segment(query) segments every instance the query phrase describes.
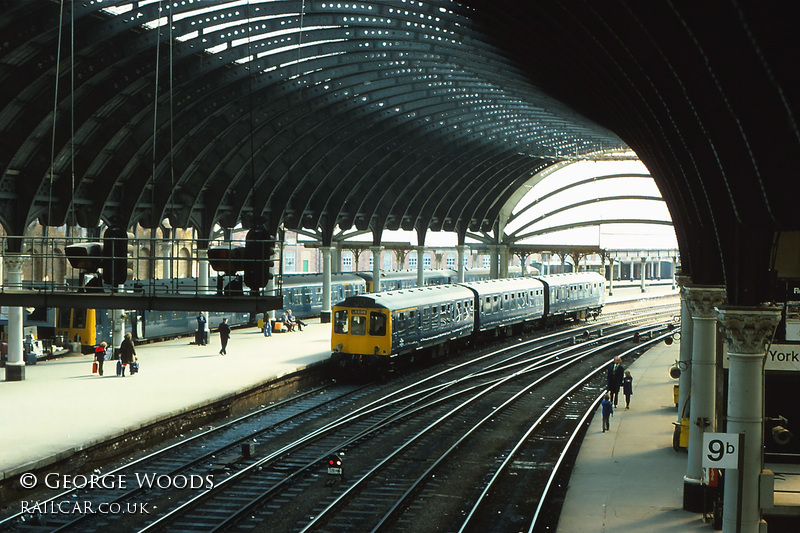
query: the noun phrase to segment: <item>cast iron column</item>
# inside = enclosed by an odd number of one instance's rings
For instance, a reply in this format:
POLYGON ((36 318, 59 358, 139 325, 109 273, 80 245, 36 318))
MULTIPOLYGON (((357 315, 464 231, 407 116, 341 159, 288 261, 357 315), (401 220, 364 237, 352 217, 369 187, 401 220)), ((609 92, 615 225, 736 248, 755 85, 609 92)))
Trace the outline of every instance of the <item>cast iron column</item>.
POLYGON ((761 520, 761 511, 759 503, 759 477, 763 468, 762 458, 763 438, 763 397, 764 375, 763 367, 767 346, 781 318, 781 309, 777 307, 744 307, 722 306, 717 309, 717 315, 727 342, 727 351, 729 362, 727 416, 726 434, 744 434, 744 445, 738 470, 728 469, 725 474, 723 522, 723 532, 731 532, 758 533, 761 520))
MULTIPOLYGON (((8 310, 7 338, 8 344, 8 357, 5 368, 5 381, 21 381, 25 379, 25 364, 23 358, 23 307, 11 306, 8 310)), ((24 256, 20 254, 7 253, 4 258, 4 262, 8 275, 8 281, 7 288, 14 290, 22 288, 22 273, 25 260, 24 256)))
POLYGON ((716 321, 715 308, 723 304, 726 297, 725 289, 721 287, 701 286, 689 286, 685 288, 693 320, 690 411, 689 438, 687 468, 684 480, 683 508, 688 511, 701 512, 703 507, 702 469, 703 433, 707 431, 714 432, 715 415, 716 353, 716 321))

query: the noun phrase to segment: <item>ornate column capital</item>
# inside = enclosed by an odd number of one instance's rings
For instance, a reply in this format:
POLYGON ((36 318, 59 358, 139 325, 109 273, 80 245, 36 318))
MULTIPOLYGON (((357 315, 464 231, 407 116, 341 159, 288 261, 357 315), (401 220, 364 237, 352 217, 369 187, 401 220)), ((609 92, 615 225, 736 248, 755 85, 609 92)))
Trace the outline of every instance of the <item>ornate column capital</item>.
POLYGON ((722 326, 722 333, 729 346, 728 352, 743 354, 756 354, 761 355, 765 354, 766 345, 781 319, 781 307, 750 307, 720 306, 715 310, 717 319, 722 326))
POLYGON ((29 256, 22 254, 10 253, 6 253, 3 258, 4 262, 4 268, 8 270, 8 273, 17 273, 21 274, 24 266, 29 256))
POLYGON ((708 319, 715 318, 715 308, 721 306, 726 303, 726 292, 725 288, 717 286, 706 286, 690 285, 682 289, 693 318, 704 318, 708 319))

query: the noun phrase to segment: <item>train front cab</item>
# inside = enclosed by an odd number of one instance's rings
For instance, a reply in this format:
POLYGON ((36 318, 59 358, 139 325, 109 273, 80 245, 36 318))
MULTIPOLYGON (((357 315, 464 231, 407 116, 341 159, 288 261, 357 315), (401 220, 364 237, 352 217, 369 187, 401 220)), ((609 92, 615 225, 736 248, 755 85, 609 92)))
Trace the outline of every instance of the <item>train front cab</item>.
POLYGON ((341 304, 333 307, 332 334, 331 338, 332 352, 332 362, 336 365, 344 367, 369 368, 382 366, 383 360, 390 357, 392 345, 392 334, 389 310, 381 307, 361 307, 349 306, 341 304))
POLYGON ((58 312, 56 328, 56 335, 65 337, 69 342, 76 342, 81 344, 81 349, 82 353, 91 353, 98 342, 98 317, 100 316, 95 309, 65 308, 60 308, 58 312))

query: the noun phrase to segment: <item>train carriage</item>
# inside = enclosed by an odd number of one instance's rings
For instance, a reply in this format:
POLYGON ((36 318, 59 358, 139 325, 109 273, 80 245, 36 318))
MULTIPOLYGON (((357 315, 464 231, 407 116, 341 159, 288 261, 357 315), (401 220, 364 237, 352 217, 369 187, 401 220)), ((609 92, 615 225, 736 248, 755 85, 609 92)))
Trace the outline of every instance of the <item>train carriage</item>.
MULTIPOLYGON (((315 316, 319 316, 322 310, 323 288, 323 274, 283 274, 281 289, 283 296, 283 305, 285 309, 292 309, 292 314, 297 317, 304 318, 315 316)), ((336 302, 357 294, 367 291, 367 283, 363 278, 355 274, 347 273, 331 274, 331 301, 336 302)))
POLYGON ((461 285, 469 288, 475 292, 476 298, 475 308, 479 311, 476 314, 476 331, 485 331, 514 325, 529 321, 541 319, 544 315, 545 287, 540 280, 533 278, 519 278, 517 279, 502 279, 468 282, 461 285))
POLYGON ((469 288, 453 285, 443 285, 378 293, 372 293, 351 297, 333 307, 332 345, 334 362, 344 365, 355 364, 366 367, 379 366, 385 369, 391 366, 393 358, 419 350, 435 347, 444 351, 449 341, 470 336, 474 327, 474 293, 469 288))
POLYGON ((605 301, 605 278, 600 274, 593 272, 559 274, 537 277, 546 285, 545 316, 552 319, 564 319, 568 318, 585 319, 600 313, 605 301))

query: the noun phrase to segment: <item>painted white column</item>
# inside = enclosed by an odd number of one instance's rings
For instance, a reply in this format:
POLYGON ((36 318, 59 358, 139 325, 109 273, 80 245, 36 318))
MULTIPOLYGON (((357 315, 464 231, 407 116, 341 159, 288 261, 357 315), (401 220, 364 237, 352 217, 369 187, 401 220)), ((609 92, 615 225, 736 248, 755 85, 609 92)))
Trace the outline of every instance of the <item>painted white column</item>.
POLYGON ((613 291, 614 271, 614 263, 613 259, 609 259, 610 263, 610 267, 609 271, 610 273, 609 277, 608 290, 609 297, 613 295, 613 291))
POLYGON ((499 257, 500 261, 499 268, 499 277, 502 279, 508 278, 509 262, 509 249, 507 245, 498 245, 499 251, 499 257))
POLYGON ((417 254, 417 287, 424 287, 424 254, 425 246, 419 245, 415 247, 417 254))
POLYGON ((380 278, 381 270, 381 254, 383 250, 383 246, 371 246, 370 249, 373 259, 373 267, 372 271, 373 277, 373 292, 381 292, 381 276, 380 278))
MULTIPOLYGON (((8 308, 7 338, 8 344, 8 357, 5 368, 5 381, 23 381, 25 377, 25 364, 23 358, 23 307, 14 306, 8 308)), ((7 289, 17 290, 22 288, 22 274, 25 261, 25 256, 13 252, 4 256, 4 262, 8 275, 7 289)))
POLYGON ((498 265, 498 257, 499 253, 498 250, 499 246, 495 245, 489 245, 488 249, 490 258, 490 279, 498 279, 499 272, 498 265))
POLYGON ((196 251, 198 270, 198 294, 212 294, 216 291, 209 286, 209 273, 208 250, 198 248, 196 251))
POLYGON ((681 312, 680 353, 678 366, 681 372, 679 379, 678 413, 677 422, 680 423, 682 417, 690 417, 690 407, 687 403, 690 391, 692 371, 691 372, 692 352, 693 323, 689 306, 686 288, 691 285, 691 279, 687 276, 678 276, 678 283, 680 287, 681 303, 681 312))
POLYGON ((714 432, 716 383, 716 321, 715 308, 725 303, 726 293, 724 288, 718 287, 692 285, 685 288, 693 323, 692 346, 690 412, 689 436, 687 469, 684 478, 683 508, 688 511, 701 512, 703 503, 702 474, 703 432, 714 432))
POLYGON ((467 251, 467 245, 456 245, 457 255, 457 280, 459 283, 463 283, 465 278, 464 258, 467 251))
POLYGON ((640 259, 641 265, 641 291, 642 293, 646 292, 646 270, 647 258, 643 257, 640 259))
POLYGON ((323 290, 322 309, 320 319, 321 323, 330 323, 331 319, 331 256, 334 249, 333 247, 322 247, 320 248, 323 258, 323 290))
POLYGON ((332 273, 342 273, 342 242, 338 242, 333 246, 331 248, 331 253, 332 273))
POLYGON ((726 434, 744 434, 744 441, 742 461, 738 470, 726 469, 724 490, 723 533, 758 533, 761 520, 761 511, 759 501, 759 477, 763 469, 763 461, 761 451, 763 447, 763 398, 764 376, 763 367, 767 346, 781 318, 781 309, 777 307, 744 307, 722 306, 717 309, 717 316, 727 343, 729 362, 727 417, 726 434))

